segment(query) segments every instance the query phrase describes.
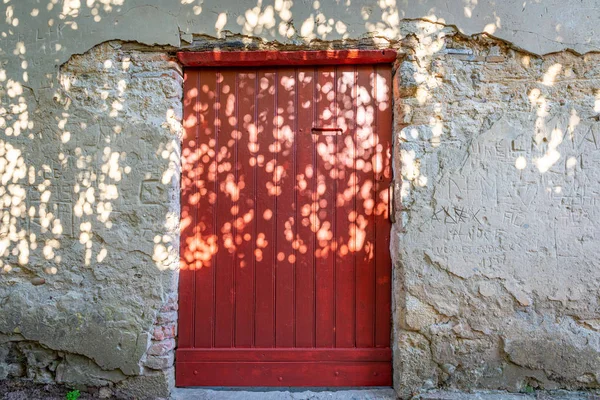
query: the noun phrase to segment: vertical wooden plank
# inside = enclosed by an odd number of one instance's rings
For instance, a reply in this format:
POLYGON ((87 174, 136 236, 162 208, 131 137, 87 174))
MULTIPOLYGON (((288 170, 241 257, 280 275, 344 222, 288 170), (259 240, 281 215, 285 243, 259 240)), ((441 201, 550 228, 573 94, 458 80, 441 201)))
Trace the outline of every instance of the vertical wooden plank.
POLYGON ((198 116, 197 112, 198 104, 198 73, 193 70, 186 70, 184 77, 184 119, 183 123, 184 131, 182 143, 181 211, 180 269, 179 290, 179 333, 178 338, 180 348, 186 348, 193 347, 194 323, 194 282, 196 267, 195 245, 197 224, 196 204, 197 198, 197 192, 195 174, 198 166, 197 153, 198 116))
POLYGON ((356 233, 355 226, 355 200, 356 178, 354 161, 355 157, 355 144, 354 140, 355 122, 355 105, 354 100, 355 70, 354 66, 343 66, 336 69, 335 82, 336 97, 335 102, 335 126, 341 130, 336 137, 337 143, 335 168, 336 172, 337 188, 335 202, 336 215, 335 226, 335 319, 336 342, 334 347, 343 348, 355 347, 355 291, 354 238, 356 233))
MULTIPOLYGON (((335 204, 336 182, 335 178, 336 136, 322 132, 317 134, 316 153, 316 189, 317 197, 315 225, 316 235, 315 261, 316 299, 316 325, 315 334, 317 347, 333 347, 335 343, 335 333, 334 329, 335 315, 334 295, 335 291, 334 278, 334 265, 335 257, 333 247, 335 231, 335 204)), ((315 125, 319 128, 334 127, 335 96, 334 73, 334 68, 330 67, 318 68, 316 91, 315 95, 316 115, 315 125)))
POLYGON ((256 185, 255 175, 257 148, 257 134, 255 116, 256 73, 251 70, 238 72, 237 96, 238 112, 236 117, 238 129, 237 158, 237 187, 239 191, 239 201, 235 216, 236 242, 237 249, 236 256, 235 283, 236 287, 235 318, 235 347, 251 347, 253 343, 254 323, 254 266, 255 234, 254 229, 256 216, 255 211, 256 185))
POLYGON ((234 217, 232 213, 237 206, 238 194, 236 183, 235 165, 236 151, 236 139, 237 135, 235 118, 236 102, 235 94, 236 84, 236 72, 231 70, 225 70, 217 74, 218 88, 218 104, 217 125, 218 133, 217 147, 218 151, 217 156, 218 197, 216 214, 219 239, 219 248, 216 258, 216 279, 215 290, 216 306, 215 335, 214 339, 215 347, 229 347, 233 346, 235 288, 234 283, 234 275, 236 246, 235 239, 234 217))
POLYGON ((376 110, 376 124, 375 149, 373 167, 375 175, 376 185, 375 225, 376 239, 376 314, 375 347, 390 347, 391 311, 391 277, 390 234, 391 226, 388 215, 389 186, 392 178, 391 161, 392 120, 391 68, 387 66, 377 66, 375 70, 376 83, 374 97, 377 105, 376 110))
POLYGON ((369 66, 357 66, 357 125, 356 134, 357 152, 356 169, 357 173, 356 222, 357 239, 356 244, 356 279, 357 283, 356 294, 357 299, 356 310, 356 347, 374 347, 375 319, 375 265, 374 194, 375 189, 374 176, 372 167, 374 118, 376 104, 373 98, 374 86, 373 68, 369 66))
POLYGON ((280 68, 277 75, 277 95, 276 138, 275 143, 277 155, 277 161, 275 170, 276 220, 276 318, 276 347, 294 347, 294 282, 295 252, 293 248, 293 243, 296 233, 294 190, 295 180, 295 145, 296 123, 296 78, 294 69, 280 68))
POLYGON ((215 158, 216 142, 215 112, 216 100, 216 71, 202 70, 198 72, 198 98, 197 111, 199 128, 198 135, 198 146, 197 150, 198 164, 195 175, 196 185, 198 189, 198 199, 196 203, 197 221, 197 244, 196 249, 197 267, 195 279, 195 347, 207 348, 212 347, 213 341, 214 315, 214 259, 218 244, 216 228, 214 221, 214 214, 217 195, 216 186, 216 162, 215 158))
POLYGON ((311 131, 314 117, 314 105, 313 98, 315 87, 315 67, 298 68, 297 74, 298 78, 297 87, 298 94, 297 111, 296 159, 297 164, 296 189, 296 196, 297 208, 296 212, 297 230, 297 236, 294 248, 296 249, 296 281, 295 285, 296 343, 296 347, 314 347, 315 306, 314 253, 315 247, 314 242, 315 236, 314 223, 316 216, 313 211, 316 198, 313 199, 315 179, 314 156, 316 135, 312 135, 311 131))
POLYGON ((275 306, 274 295, 275 233, 275 207, 274 184, 275 150, 273 144, 275 132, 274 126, 275 106, 275 70, 258 70, 256 108, 257 106, 258 141, 256 169, 257 198, 256 202, 255 273, 256 286, 255 309, 255 347, 275 347, 275 326, 274 322, 275 306))

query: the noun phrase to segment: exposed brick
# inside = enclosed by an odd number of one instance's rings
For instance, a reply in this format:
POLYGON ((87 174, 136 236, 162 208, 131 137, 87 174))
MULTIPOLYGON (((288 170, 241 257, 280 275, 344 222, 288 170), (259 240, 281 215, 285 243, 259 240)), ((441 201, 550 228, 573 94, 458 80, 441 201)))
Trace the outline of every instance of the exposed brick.
POLYGON ((170 351, 174 349, 175 345, 175 339, 164 339, 166 340, 155 342, 157 341, 153 341, 147 352, 148 355, 162 356, 167 355, 170 351))
POLYGON ((172 324, 164 326, 157 326, 154 328, 153 337, 154 340, 159 340, 159 341, 170 338, 174 338, 176 335, 176 325, 172 324))
POLYGON ((159 325, 164 325, 178 321, 177 320, 177 316, 178 316, 177 312, 173 311, 172 312, 168 312, 162 313, 157 316, 156 324, 159 325))

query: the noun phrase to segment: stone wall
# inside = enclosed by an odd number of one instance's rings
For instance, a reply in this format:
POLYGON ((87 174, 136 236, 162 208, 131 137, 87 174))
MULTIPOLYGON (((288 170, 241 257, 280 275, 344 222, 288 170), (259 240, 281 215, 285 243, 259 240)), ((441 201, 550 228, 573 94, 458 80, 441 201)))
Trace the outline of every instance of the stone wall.
MULTIPOLYGON (((600 126, 600 55, 579 56, 565 52, 538 57, 486 36, 465 37, 446 25, 416 20, 398 24, 398 40, 381 40, 378 44, 399 49, 394 78, 396 199, 399 210, 391 248, 394 264, 394 385, 401 396, 426 388, 443 387, 465 390, 480 388, 512 390, 598 387, 600 327, 597 292, 600 285, 597 247, 600 180, 598 137, 600 126)), ((179 196, 179 150, 182 86, 181 68, 165 49, 115 42, 103 43, 57 67, 57 76, 47 76, 43 88, 27 87, 26 70, 0 70, 0 180, 0 379, 22 378, 85 387, 102 387, 101 396, 166 397, 173 384, 173 350, 176 345, 179 196)), ((244 46, 246 38, 215 40, 203 37, 202 47, 244 46)), ((333 42, 335 46, 373 46, 376 41, 348 42, 333 42)), ((254 48, 281 46, 254 40, 254 48)), ((332 43, 315 41, 314 46, 329 47, 332 43)), ((287 43, 286 48, 308 49, 287 43)))
POLYGON ((600 164, 600 54, 580 56, 565 52, 539 57, 511 48, 508 44, 482 36, 467 39, 446 26, 413 21, 404 25, 408 33, 401 46, 406 51, 395 76, 397 200, 402 203, 401 222, 394 227, 392 249, 395 265, 395 386, 402 395, 422 387, 477 388, 518 390, 598 387, 600 380, 600 319, 597 288, 600 281, 600 164))
POLYGON ((56 382, 78 386, 110 386, 111 390, 132 395, 166 397, 173 384, 173 351, 176 332, 179 198, 179 150, 182 86, 182 72, 178 63, 162 52, 130 51, 111 41, 73 58, 60 68, 55 86, 33 91, 9 75, 0 110, 0 126, 4 133, 0 141, 0 254, 2 274, 0 278, 0 378, 27 378, 37 382, 56 382))

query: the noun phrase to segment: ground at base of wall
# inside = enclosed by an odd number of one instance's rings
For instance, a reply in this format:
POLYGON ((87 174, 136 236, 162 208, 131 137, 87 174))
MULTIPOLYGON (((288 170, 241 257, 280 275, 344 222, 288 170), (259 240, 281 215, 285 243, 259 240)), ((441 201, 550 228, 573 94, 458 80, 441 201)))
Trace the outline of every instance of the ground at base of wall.
MULTIPOLYGON (((337 390, 249 390, 185 388, 177 388, 172 392, 171 400, 303 400, 397 400, 395 392, 390 388, 357 389, 337 390)), ((484 391, 472 393, 441 391, 432 391, 416 395, 410 400, 600 400, 600 391, 578 392, 561 391, 549 392, 538 392, 530 394, 519 394, 495 391, 484 391)), ((7 400, 64 400, 70 389, 62 385, 50 384, 37 384, 25 381, 0 381, 0 399, 7 400)), ((89 392, 81 392, 79 400, 115 398, 111 395, 93 389, 89 392)))
POLYGON ((70 392, 79 391, 77 400, 101 400, 108 399, 131 400, 167 400, 161 397, 146 397, 142 398, 129 396, 108 387, 85 387, 73 388, 65 385, 52 383, 37 383, 27 380, 0 380, 0 400, 65 400, 70 392))
POLYGON ((510 393, 499 391, 484 391, 471 393, 447 391, 432 391, 415 396, 410 400, 535 400, 600 400, 600 392, 596 391, 579 392, 565 391, 540 391, 529 394, 510 393))
MULTIPOLYGON (((70 389, 62 385, 52 384, 38 384, 23 380, 16 381, 12 380, 0 380, 0 399, 7 400, 30 400, 34 399, 55 400, 64 400, 70 389)), ((85 400, 97 398, 99 396, 89 393, 81 392, 78 400, 85 400)))
POLYGON ((289 390, 266 389, 264 390, 257 389, 237 390, 233 388, 213 389, 189 388, 178 388, 173 391, 171 398, 173 400, 284 400, 380 400, 396 400, 397 396, 392 388, 386 388, 331 390, 311 390, 302 388, 289 390))

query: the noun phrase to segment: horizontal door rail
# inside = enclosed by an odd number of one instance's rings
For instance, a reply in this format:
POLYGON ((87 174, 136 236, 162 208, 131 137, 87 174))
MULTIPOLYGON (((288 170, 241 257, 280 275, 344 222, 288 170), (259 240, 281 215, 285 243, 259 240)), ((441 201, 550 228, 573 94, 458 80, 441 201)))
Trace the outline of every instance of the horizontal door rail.
POLYGON ((389 64, 395 62, 397 55, 397 51, 392 49, 372 50, 364 50, 353 49, 349 50, 329 50, 307 51, 203 51, 199 52, 187 51, 178 52, 177 57, 182 64, 187 67, 225 67, 230 66, 241 67, 317 65, 326 65, 389 64))
POLYGON ((323 349, 300 348, 280 349, 273 349, 253 348, 243 349, 239 348, 223 349, 199 349, 178 349, 176 356, 178 362, 206 362, 215 361, 224 362, 228 361, 235 362, 251 361, 272 362, 328 361, 389 361, 391 360, 391 348, 369 348, 323 349))

